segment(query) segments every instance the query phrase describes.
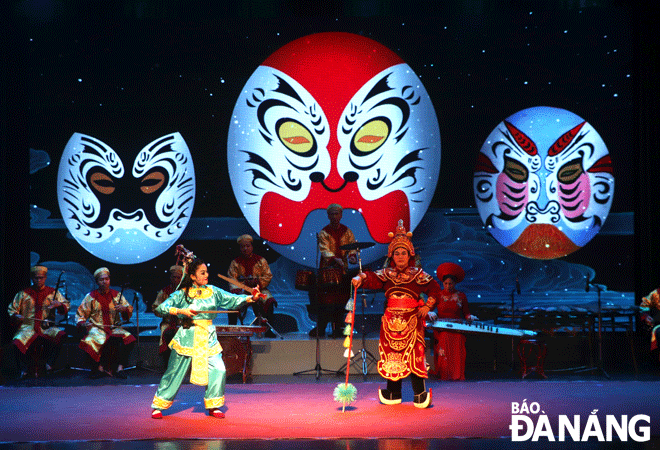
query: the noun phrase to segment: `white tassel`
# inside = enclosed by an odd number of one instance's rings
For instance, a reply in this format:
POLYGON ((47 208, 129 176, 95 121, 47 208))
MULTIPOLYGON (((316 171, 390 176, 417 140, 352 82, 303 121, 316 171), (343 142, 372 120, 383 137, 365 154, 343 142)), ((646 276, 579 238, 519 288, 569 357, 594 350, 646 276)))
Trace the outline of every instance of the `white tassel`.
POLYGON ((354 353, 351 348, 346 348, 346 349, 343 356, 344 358, 348 358, 349 357, 349 353, 350 351, 350 356, 351 358, 355 356, 354 353))
POLYGON ((354 307, 354 299, 352 298, 350 298, 347 303, 345 307, 345 310, 349 311, 353 311, 354 307))

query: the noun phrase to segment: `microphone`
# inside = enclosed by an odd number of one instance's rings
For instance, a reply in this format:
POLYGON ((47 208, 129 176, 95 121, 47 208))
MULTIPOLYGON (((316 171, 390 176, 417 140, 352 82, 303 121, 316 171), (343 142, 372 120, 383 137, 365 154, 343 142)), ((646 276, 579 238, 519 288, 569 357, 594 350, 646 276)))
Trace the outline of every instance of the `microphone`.
POLYGON ((586 284, 585 285, 585 292, 590 292, 590 286, 588 278, 585 277, 586 284))
POLYGON ((521 289, 520 285, 519 280, 520 279, 516 278, 516 291, 519 296, 521 293, 521 289))

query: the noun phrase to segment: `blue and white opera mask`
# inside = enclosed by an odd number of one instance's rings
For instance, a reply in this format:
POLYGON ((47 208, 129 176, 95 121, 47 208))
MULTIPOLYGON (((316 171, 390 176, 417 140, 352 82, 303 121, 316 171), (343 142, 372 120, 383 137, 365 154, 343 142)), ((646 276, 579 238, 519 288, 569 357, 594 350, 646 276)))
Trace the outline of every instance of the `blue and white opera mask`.
POLYGON ((67 143, 59 165, 57 187, 59 207, 66 227, 78 243, 94 256, 109 262, 120 264, 133 264, 147 261, 160 255, 180 237, 187 225, 193 209, 195 198, 195 178, 193 162, 187 144, 179 133, 173 133, 155 140, 142 149, 133 160, 126 162, 133 165, 130 174, 125 173, 124 162, 114 150, 100 140, 76 132, 67 143))
POLYGON ((565 256, 581 248, 599 232, 610 210, 614 192, 613 167, 607 147, 601 137, 588 122, 569 111, 548 107, 533 107, 514 114, 499 124, 486 139, 480 151, 474 174, 474 195, 481 219, 498 242, 509 249, 525 257, 544 260, 565 256))

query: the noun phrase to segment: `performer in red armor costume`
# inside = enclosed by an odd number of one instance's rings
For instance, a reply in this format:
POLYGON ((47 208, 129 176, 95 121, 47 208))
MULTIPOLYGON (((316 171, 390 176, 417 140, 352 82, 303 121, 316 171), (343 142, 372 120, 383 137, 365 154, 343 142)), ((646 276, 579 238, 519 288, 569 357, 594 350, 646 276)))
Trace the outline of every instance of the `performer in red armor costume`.
POLYGON ((378 373, 387 380, 387 389, 379 389, 379 398, 381 403, 389 405, 402 403, 402 380, 410 375, 414 396, 414 406, 421 408, 430 407, 432 399, 431 390, 426 391, 425 380, 428 376, 426 367, 424 329, 428 313, 435 305, 441 290, 439 285, 432 276, 415 266, 415 251, 410 238, 413 234, 406 231, 400 219, 396 232, 388 234, 393 238, 388 248, 388 255, 392 260, 391 267, 379 270, 375 272, 367 271, 353 278, 352 283, 356 288, 361 285, 370 289, 384 289, 387 305, 381 324, 379 344, 379 360, 377 366, 378 373), (428 297, 425 303, 419 296, 423 293, 428 297))
MULTIPOLYGON (((437 314, 431 312, 428 317, 432 320, 442 319, 457 320, 478 320, 476 316, 470 314, 466 294, 455 289, 456 284, 463 280, 465 276, 464 270, 456 264, 447 262, 437 267, 437 276, 442 282, 444 288, 438 299, 437 305, 437 314)), ((465 363, 466 355, 465 344, 466 338, 464 334, 441 330, 434 330, 434 370, 432 374, 443 380, 465 380, 465 363)))

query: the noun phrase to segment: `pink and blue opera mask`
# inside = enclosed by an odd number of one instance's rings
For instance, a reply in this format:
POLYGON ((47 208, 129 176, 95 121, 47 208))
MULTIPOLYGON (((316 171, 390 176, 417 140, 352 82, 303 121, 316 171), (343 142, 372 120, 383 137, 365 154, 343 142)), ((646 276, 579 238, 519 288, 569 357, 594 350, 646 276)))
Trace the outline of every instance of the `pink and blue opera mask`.
POLYGON ((145 146, 136 156, 125 162, 133 165, 130 175, 125 173, 124 162, 116 151, 98 139, 76 132, 68 142, 60 161, 57 186, 59 207, 66 227, 78 243, 90 253, 103 260, 119 264, 133 264, 147 261, 160 255, 180 237, 186 227, 193 209, 195 198, 195 179, 193 162, 187 144, 179 133, 173 133, 162 137, 145 146))
POLYGON ((250 77, 235 105, 228 136, 228 160, 232 185, 238 203, 249 223, 260 236, 287 258, 309 265, 310 261, 303 261, 304 241, 315 245, 315 239, 302 232, 303 228, 318 230, 327 223, 325 208, 333 202, 344 207, 343 222, 353 230, 359 240, 387 244, 389 240, 387 234, 402 218, 407 229, 414 229, 423 217, 434 193, 440 165, 440 134, 437 119, 430 99, 422 83, 409 66, 395 53, 371 39, 347 33, 332 32, 310 35, 291 42, 273 53, 250 77))
POLYGON ((584 246, 599 232, 610 210, 614 192, 613 168, 609 153, 601 137, 591 125, 577 115, 563 109, 547 107, 533 107, 514 114, 498 125, 487 138, 480 151, 474 175, 474 195, 481 219, 498 242, 516 253, 529 258, 546 260, 565 256, 584 246))

